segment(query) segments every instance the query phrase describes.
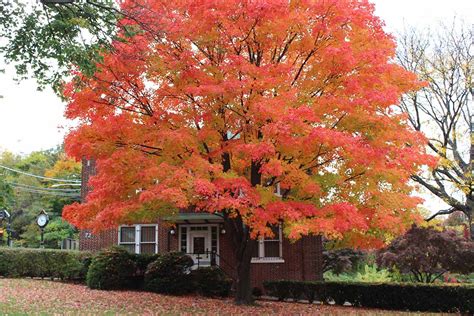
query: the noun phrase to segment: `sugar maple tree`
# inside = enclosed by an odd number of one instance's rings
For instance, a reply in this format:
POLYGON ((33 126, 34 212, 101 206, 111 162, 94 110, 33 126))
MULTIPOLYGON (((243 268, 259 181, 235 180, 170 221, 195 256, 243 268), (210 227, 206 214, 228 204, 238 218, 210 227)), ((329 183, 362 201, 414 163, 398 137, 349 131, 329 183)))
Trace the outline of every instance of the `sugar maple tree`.
POLYGON ((114 53, 105 54, 93 79, 79 75, 65 91, 70 100, 66 116, 81 123, 66 139, 67 151, 78 159, 85 156, 96 158, 98 174, 89 182, 93 189, 84 203, 67 206, 63 216, 77 227, 99 230, 134 221, 152 221, 181 209, 222 214, 233 240, 236 258, 237 284, 237 303, 251 303, 250 278, 250 262, 256 238, 272 234, 270 226, 282 223, 286 235, 293 240, 311 234, 320 234, 359 247, 379 247, 388 239, 405 231, 417 217, 414 207, 420 200, 410 196, 409 176, 431 159, 424 154, 425 137, 407 128, 405 117, 393 112, 392 107, 403 93, 417 89, 420 85, 415 76, 392 63, 395 43, 383 30, 381 21, 373 15, 373 6, 366 1, 341 0, 307 1, 215 1, 199 0, 155 1, 125 0, 121 7, 129 17, 120 22, 129 25, 135 34, 113 43, 114 53), (280 186, 281 196, 274 195, 274 186, 280 186))

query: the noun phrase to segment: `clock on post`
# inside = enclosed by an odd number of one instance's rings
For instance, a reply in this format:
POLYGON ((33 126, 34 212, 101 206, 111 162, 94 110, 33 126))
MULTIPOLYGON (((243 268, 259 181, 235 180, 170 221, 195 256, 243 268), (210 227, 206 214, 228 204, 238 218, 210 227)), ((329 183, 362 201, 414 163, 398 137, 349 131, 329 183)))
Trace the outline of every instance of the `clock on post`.
POLYGON ((47 213, 46 213, 43 209, 38 216, 36 221, 41 231, 41 237, 40 244, 40 248, 44 248, 44 229, 47 225, 49 221, 49 217, 47 213))

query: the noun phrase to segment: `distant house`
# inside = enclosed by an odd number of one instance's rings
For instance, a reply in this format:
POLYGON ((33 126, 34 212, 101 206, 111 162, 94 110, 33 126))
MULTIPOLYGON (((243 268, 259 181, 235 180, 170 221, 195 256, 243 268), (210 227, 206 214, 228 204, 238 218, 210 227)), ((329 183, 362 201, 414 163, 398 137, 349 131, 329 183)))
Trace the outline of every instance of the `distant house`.
MULTIPOLYGON (((222 218, 215 214, 182 212, 178 216, 171 219, 157 219, 155 223, 124 225, 100 233, 96 235, 84 230, 80 232, 79 246, 81 250, 97 251, 113 245, 120 245, 135 253, 162 253, 172 251, 180 251, 188 254, 193 258, 196 267, 219 265, 229 276, 235 276, 235 272, 231 238, 222 218)), ((281 227, 274 227, 275 237, 271 239, 260 239, 252 261, 252 268, 253 286, 260 286, 264 280, 286 279, 299 280, 320 280, 322 276, 322 242, 320 236, 309 236, 293 243, 283 237, 281 227)), ((95 164, 93 160, 84 160, 82 171, 82 198, 87 197, 89 177, 95 173, 95 164)))

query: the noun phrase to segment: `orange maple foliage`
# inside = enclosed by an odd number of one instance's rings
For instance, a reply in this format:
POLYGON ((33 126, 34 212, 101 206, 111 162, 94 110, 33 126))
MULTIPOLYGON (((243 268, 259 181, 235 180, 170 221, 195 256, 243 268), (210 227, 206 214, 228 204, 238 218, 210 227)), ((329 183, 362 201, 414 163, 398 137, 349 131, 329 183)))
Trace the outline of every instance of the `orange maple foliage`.
POLYGON ((125 223, 151 221, 185 208, 200 212, 223 212, 228 219, 239 219, 247 226, 251 237, 271 235, 270 225, 283 222, 286 235, 293 240, 307 234, 321 234, 360 247, 379 247, 388 239, 404 232, 417 218, 415 207, 421 200, 410 195, 409 176, 433 160, 424 153, 425 138, 407 127, 405 117, 395 112, 394 107, 402 94, 421 87, 416 77, 392 62, 395 45, 393 38, 382 30, 383 23, 373 14, 374 6, 365 0, 299 0, 236 1, 183 0, 165 1, 126 0, 120 6, 129 15, 120 22, 130 27, 122 34, 125 40, 113 42, 114 51, 106 54, 93 79, 79 75, 64 91, 70 100, 66 117, 79 120, 81 124, 66 137, 66 151, 78 159, 85 156, 96 158, 98 174, 89 181, 93 189, 84 203, 67 206, 63 217, 78 227, 99 230, 125 223), (273 194, 277 185, 282 195, 273 194))

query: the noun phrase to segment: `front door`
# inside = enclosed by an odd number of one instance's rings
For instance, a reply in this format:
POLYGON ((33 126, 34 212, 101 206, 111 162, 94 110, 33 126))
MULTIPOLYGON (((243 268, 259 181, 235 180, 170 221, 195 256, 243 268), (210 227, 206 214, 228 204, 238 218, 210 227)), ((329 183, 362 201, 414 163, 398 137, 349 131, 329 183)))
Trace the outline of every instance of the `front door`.
POLYGON ((210 256, 211 248, 211 238, 209 230, 199 230, 195 231, 190 231, 188 240, 189 242, 189 250, 190 254, 194 261, 196 267, 203 266, 209 266, 211 262, 211 254, 210 256))

